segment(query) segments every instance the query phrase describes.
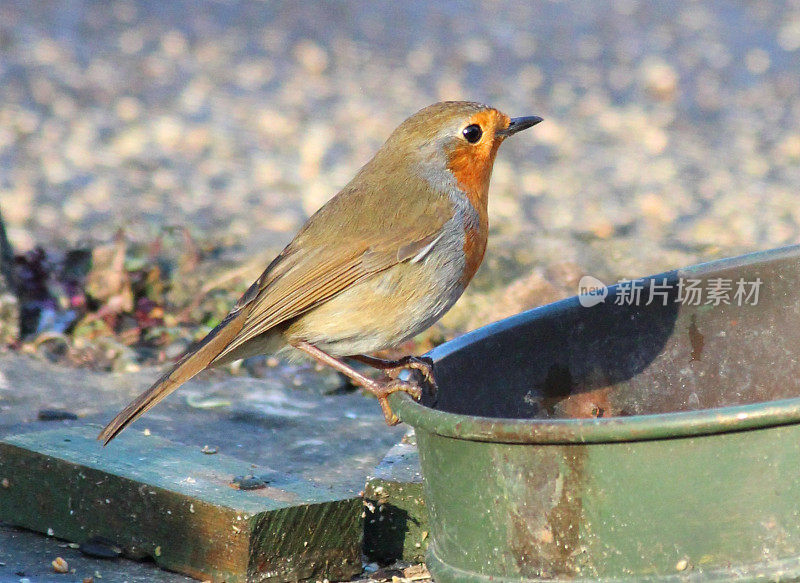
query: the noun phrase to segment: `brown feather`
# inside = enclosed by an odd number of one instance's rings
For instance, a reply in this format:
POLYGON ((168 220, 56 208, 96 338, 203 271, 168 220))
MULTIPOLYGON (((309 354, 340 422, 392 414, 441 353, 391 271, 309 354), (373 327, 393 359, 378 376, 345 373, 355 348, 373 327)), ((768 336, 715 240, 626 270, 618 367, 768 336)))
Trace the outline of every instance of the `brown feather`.
POLYGON ((247 313, 233 312, 205 337, 199 346, 180 360, 168 373, 163 376, 146 391, 140 395, 122 411, 102 430, 98 437, 105 445, 130 424, 188 380, 207 367, 241 330, 247 313))

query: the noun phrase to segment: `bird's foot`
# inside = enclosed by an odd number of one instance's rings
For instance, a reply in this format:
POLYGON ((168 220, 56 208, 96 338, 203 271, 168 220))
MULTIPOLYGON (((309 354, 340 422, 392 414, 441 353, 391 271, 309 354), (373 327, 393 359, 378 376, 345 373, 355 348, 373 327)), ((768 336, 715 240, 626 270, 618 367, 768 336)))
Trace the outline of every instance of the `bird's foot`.
MULTIPOLYGON (((388 396, 394 392, 403 391, 408 393, 416 400, 420 399, 422 392, 421 388, 412 382, 394 378, 388 381, 381 382, 367 377, 340 360, 330 355, 313 345, 305 341, 299 341, 292 346, 306 353, 321 362, 348 376, 355 383, 363 387, 377 397, 387 424, 392 425, 399 423, 399 418, 392 412, 388 402, 388 396)), ((426 365, 428 375, 432 381, 431 369, 432 363, 426 363, 423 359, 415 357, 407 357, 398 361, 388 361, 372 357, 358 355, 351 358, 383 370, 399 368, 417 368, 416 361, 426 365), (409 363, 401 366, 396 365, 402 361, 409 363)))
POLYGON ((391 409, 388 402, 388 396, 393 393, 400 391, 406 392, 413 398, 418 401, 421 396, 422 392, 420 387, 411 382, 395 379, 385 382, 379 382, 375 381, 364 388, 377 397, 387 424, 391 426, 398 424, 400 421, 391 409))
POLYGON ((404 370, 410 369, 419 371, 427 383, 435 390, 437 387, 433 373, 433 362, 429 357, 406 356, 396 360, 386 360, 375 357, 364 355, 356 355, 349 357, 374 368, 385 371, 390 376, 395 378, 404 370))
POLYGON ((431 360, 423 357, 411 356, 407 356, 396 361, 398 365, 385 370, 390 376, 395 377, 404 370, 410 369, 419 371, 426 382, 430 384, 433 389, 438 388, 433 373, 433 365, 431 360))

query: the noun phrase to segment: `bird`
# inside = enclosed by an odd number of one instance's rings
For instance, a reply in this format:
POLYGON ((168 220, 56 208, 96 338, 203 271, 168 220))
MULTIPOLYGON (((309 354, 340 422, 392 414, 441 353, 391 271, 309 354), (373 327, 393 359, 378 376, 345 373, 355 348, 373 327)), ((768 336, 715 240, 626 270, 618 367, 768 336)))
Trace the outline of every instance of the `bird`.
POLYGON ((451 308, 473 278, 484 257, 488 238, 488 190, 497 150, 505 139, 544 120, 540 116, 510 117, 493 107, 470 101, 444 101, 425 107, 402 122, 348 184, 311 216, 296 235, 233 306, 228 315, 148 389, 124 408, 97 436, 106 445, 127 426, 200 371, 252 356, 294 349, 338 371, 377 397, 388 425, 399 423, 386 398, 395 391, 405 391, 418 400, 422 391, 417 382, 396 378, 380 381, 364 375, 345 361, 349 358, 386 371, 418 369, 427 380, 435 384, 430 361, 411 355, 391 362, 368 354, 393 347, 427 329, 451 308))

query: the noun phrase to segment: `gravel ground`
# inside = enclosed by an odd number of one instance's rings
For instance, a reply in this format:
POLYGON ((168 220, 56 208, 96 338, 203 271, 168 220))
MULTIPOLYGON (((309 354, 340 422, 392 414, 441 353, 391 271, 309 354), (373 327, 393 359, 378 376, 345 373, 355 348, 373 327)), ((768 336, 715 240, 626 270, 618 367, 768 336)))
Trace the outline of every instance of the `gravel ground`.
POLYGON ((547 122, 503 147, 495 168, 490 205, 492 228, 489 256, 475 288, 495 288, 538 266, 557 269, 562 266, 611 278, 636 276, 701 260, 800 241, 800 207, 795 203, 800 173, 800 3, 638 3, 626 1, 592 3, 424 2, 271 3, 185 2, 3 2, 0 6, 0 201, 16 249, 107 241, 122 226, 134 237, 150 238, 165 225, 184 224, 200 236, 243 248, 243 256, 269 259, 310 214, 352 176, 400 120, 437 99, 475 99, 496 105, 512 115, 541 114, 547 122))
POLYGON ((591 274, 609 282, 730 255, 800 242, 800 2, 536 2, 465 1, 347 2, 42 1, 6 0, 0 3, 0 206, 17 253, 42 245, 50 250, 109 243, 121 227, 132 240, 151 241, 167 226, 185 225, 199 241, 212 241, 228 251, 226 266, 245 265, 228 284, 241 289, 289 239, 306 217, 349 180, 401 120, 422 107, 443 98, 485 101, 513 115, 541 114, 547 121, 505 145, 496 163, 490 198, 491 239, 487 258, 471 289, 434 332, 444 338, 511 313, 576 293, 580 275, 591 274))

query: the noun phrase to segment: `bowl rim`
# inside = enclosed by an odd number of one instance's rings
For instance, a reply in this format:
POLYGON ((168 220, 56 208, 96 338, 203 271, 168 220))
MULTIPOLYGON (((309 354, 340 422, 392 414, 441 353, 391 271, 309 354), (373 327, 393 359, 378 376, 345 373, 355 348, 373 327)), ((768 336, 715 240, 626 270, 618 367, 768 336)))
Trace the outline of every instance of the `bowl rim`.
MULTIPOLYGON (((553 419, 513 419, 466 415, 432 409, 415 401, 406 393, 395 393, 389 396, 391 407, 401 420, 419 429, 447 437, 475 441, 505 443, 569 444, 623 442, 692 437, 796 424, 800 423, 800 397, 707 409, 617 417, 553 419)), ((574 296, 486 325, 443 344, 426 354, 435 362, 442 360, 465 346, 478 342, 491 335, 547 313, 568 308, 579 302, 574 296)), ((793 245, 690 266, 669 273, 701 275, 723 269, 767 263, 788 258, 800 258, 800 245, 793 245)), ((666 275, 662 274, 641 279, 666 275)))
POLYGON ((401 420, 415 428, 446 437, 474 441, 519 444, 567 444, 625 442, 690 437, 781 426, 800 423, 800 397, 750 404, 679 412, 599 418, 547 419, 506 419, 466 415, 434 410, 415 401, 406 393, 394 393, 390 398, 391 407, 401 420))

